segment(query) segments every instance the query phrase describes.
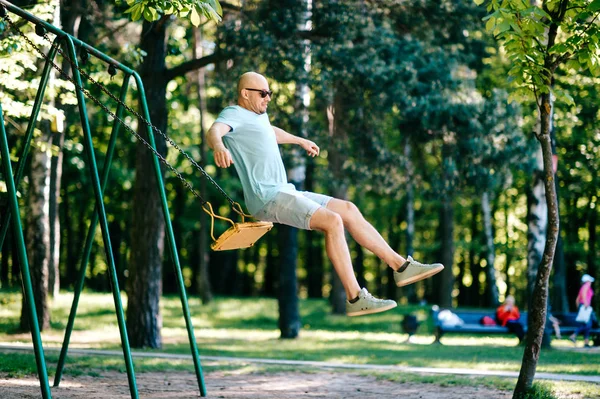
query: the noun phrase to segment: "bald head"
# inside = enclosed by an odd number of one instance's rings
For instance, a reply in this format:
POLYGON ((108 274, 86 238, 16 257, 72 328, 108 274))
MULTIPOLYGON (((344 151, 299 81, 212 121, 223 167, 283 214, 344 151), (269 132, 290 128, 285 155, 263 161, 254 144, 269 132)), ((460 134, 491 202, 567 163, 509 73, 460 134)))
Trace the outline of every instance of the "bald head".
POLYGON ((255 72, 247 72, 240 76, 237 89, 238 95, 240 97, 242 89, 251 88, 256 88, 260 89, 264 87, 268 87, 268 83, 266 78, 262 75, 255 72))
POLYGON ((269 85, 267 80, 264 76, 254 72, 247 72, 240 76, 237 89, 238 93, 238 105, 257 114, 264 114, 267 110, 272 94, 269 90, 269 85))

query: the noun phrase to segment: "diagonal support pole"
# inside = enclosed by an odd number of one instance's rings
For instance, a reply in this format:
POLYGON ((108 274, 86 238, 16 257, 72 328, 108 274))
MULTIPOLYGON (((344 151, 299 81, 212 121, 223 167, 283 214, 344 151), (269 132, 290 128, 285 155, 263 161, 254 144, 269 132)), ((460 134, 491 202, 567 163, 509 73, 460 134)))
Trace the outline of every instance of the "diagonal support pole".
MULTIPOLYGON (((154 168, 161 200, 169 248, 177 280, 181 303, 187 331, 191 352, 193 358, 196 375, 201 395, 204 398, 207 394, 203 374, 197 347, 193 326, 189 309, 185 286, 178 254, 171 220, 159 161, 156 155, 153 154, 154 168)), ((143 84, 139 74, 133 73, 138 90, 139 101, 142 106, 143 114, 147 121, 150 117, 143 84)), ((147 125, 148 141, 153 148, 156 149, 154 134, 151 127, 147 125)))
MULTIPOLYGON (((80 296, 83 289, 87 268, 97 226, 99 217, 98 212, 94 212, 91 220, 82 255, 78 278, 74 290, 74 296, 62 346, 57 367, 53 386, 58 387, 61 380, 71 335, 73 329, 80 296)), ((120 121, 124 108, 120 102, 115 113, 120 118, 114 120, 103 169, 101 181, 101 188, 103 192, 106 188, 117 138, 121 125, 120 121)), ((121 103, 125 101, 129 84, 130 75, 125 75, 120 93, 120 97, 121 103)))
POLYGON ((13 219, 14 237, 18 251, 23 287, 23 293, 27 308, 39 378, 43 399, 51 399, 51 395, 42 343, 36 309, 31 278, 19 210, 16 187, 12 178, 12 169, 10 161, 10 154, 6 132, 4 126, 4 122, 1 104, 0 105, 0 148, 3 170, 8 191, 9 203, 12 213, 16 215, 13 219))
POLYGON ((88 118, 84 94, 81 88, 83 87, 80 73, 78 69, 78 62, 74 44, 70 36, 66 35, 64 39, 66 43, 69 56, 74 63, 73 74, 76 85, 76 92, 80 117, 84 135, 84 146, 88 161, 94 191, 96 199, 96 206, 103 238, 106 257, 108 262, 109 274, 120 334, 126 366, 131 397, 135 399, 139 398, 128 337, 118 281, 108 226, 108 222, 103 200, 103 191, 101 187, 97 164, 95 157, 92 137, 88 118))

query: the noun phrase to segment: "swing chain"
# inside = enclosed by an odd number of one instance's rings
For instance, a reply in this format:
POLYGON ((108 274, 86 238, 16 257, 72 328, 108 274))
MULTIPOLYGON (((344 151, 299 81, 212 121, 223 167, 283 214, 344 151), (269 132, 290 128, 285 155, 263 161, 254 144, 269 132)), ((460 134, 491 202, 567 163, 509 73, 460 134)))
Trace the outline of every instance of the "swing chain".
MULTIPOLYGON (((45 32, 42 37, 51 44, 68 61, 71 66, 79 71, 83 76, 94 84, 103 92, 135 116, 154 131, 161 135, 165 140, 181 154, 215 186, 218 190, 230 203, 234 211, 243 217, 247 215, 241 209, 240 205, 231 198, 193 158, 177 145, 170 137, 155 126, 143 116, 123 102, 113 94, 103 85, 97 81, 81 68, 67 55, 64 52, 57 43, 51 41, 45 32)), ((117 120, 143 144, 156 155, 161 162, 171 170, 192 193, 205 205, 207 202, 197 193, 189 182, 155 149, 142 137, 125 123, 122 119, 118 117, 88 91, 84 88, 79 86, 71 77, 57 65, 47 57, 48 56, 22 32, 16 27, 8 15, 5 15, 4 18, 11 27, 16 30, 23 39, 31 46, 69 81, 74 85, 112 117, 117 120)))
MULTIPOLYGON (((104 104, 97 99, 86 89, 80 86, 60 67, 47 57, 47 55, 24 34, 18 29, 15 26, 8 16, 7 14, 4 18, 13 29, 16 29, 26 42, 31 46, 48 62, 79 90, 85 94, 89 98, 106 112, 113 118, 118 121, 142 143, 156 155, 161 162, 170 169, 193 194, 195 196, 201 201, 203 205, 207 203, 194 189, 190 183, 149 143, 138 133, 132 129, 120 118, 114 113, 104 104)), ((66 57, 58 45, 50 41, 48 37, 44 35, 45 39, 51 42, 52 46, 56 46, 59 52, 65 57, 66 57)), ((69 58, 69 61, 72 65, 72 61, 69 58)), ((95 80, 94 83, 99 84, 95 80)))

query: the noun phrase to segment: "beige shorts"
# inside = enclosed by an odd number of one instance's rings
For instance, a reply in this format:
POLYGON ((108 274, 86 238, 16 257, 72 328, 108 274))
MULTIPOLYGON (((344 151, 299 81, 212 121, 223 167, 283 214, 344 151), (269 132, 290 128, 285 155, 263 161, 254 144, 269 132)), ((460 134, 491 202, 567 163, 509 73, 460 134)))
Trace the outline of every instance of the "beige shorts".
POLYGON ((332 197, 307 191, 281 191, 269 202, 253 216, 259 220, 283 224, 306 230, 310 230, 310 220, 313 214, 321 207, 326 207, 332 197))

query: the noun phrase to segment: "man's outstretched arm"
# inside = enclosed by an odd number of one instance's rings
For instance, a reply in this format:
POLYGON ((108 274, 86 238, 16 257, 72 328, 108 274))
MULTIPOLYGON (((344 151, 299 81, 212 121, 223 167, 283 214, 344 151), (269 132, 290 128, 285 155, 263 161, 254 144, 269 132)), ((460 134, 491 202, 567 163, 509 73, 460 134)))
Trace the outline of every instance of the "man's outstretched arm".
POLYGON ((207 144, 212 149, 216 165, 220 167, 228 167, 233 164, 233 160, 229 150, 225 146, 223 142, 222 137, 230 131, 231 127, 225 123, 215 122, 207 132, 207 144))
POLYGON ((314 142, 291 134, 277 127, 273 126, 276 138, 278 144, 296 144, 300 146, 307 151, 307 155, 314 157, 319 155, 320 150, 318 146, 314 142))

